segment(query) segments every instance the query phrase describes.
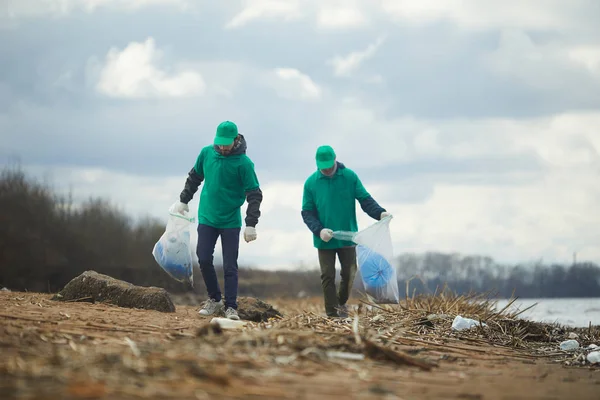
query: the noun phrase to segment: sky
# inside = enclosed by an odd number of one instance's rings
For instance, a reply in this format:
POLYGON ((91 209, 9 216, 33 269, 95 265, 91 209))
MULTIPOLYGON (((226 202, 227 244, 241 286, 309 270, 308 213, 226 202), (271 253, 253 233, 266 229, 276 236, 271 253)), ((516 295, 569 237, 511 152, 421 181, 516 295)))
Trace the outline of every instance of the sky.
MULTIPOLYGON (((311 234, 300 216, 303 183, 316 169, 314 154, 320 144, 332 145, 341 161, 356 172, 371 195, 394 216, 390 228, 395 253, 435 251, 487 255, 499 262, 571 262, 575 251, 578 259, 600 263, 600 3, 596 0, 343 0, 230 0, 2 0, 0 14, 0 161, 5 165, 17 159, 30 175, 47 178, 58 191, 72 191, 77 202, 92 196, 103 196, 134 218, 149 215, 166 220, 168 207, 178 200, 186 178, 201 148, 211 143, 218 123, 233 120, 245 136, 264 195, 256 242, 240 243, 239 264, 272 269, 317 265, 317 254, 311 234)), ((375 222, 356 205, 360 229, 375 222)), ((198 193, 189 205, 193 211, 198 207, 198 193)))

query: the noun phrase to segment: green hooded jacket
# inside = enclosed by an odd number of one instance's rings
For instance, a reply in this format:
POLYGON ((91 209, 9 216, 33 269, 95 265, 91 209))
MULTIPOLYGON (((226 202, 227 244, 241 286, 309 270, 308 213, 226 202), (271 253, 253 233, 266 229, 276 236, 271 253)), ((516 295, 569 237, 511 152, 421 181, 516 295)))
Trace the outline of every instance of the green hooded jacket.
POLYGON ((324 242, 320 237, 320 232, 324 227, 335 231, 339 230, 357 232, 358 228, 356 216, 356 201, 358 200, 362 210, 374 219, 379 220, 382 212, 386 212, 372 197, 367 191, 356 173, 339 162, 336 162, 337 168, 333 176, 329 177, 317 170, 306 180, 304 185, 301 215, 306 225, 313 234, 313 245, 319 249, 333 249, 356 245, 352 242, 343 241, 336 239, 332 239, 328 242, 324 242))
POLYGON ((185 187, 180 196, 180 201, 187 204, 192 198, 201 183, 204 182, 200 197, 198 212, 198 223, 218 228, 237 228, 242 227, 241 208, 245 200, 249 201, 245 220, 246 226, 256 226, 260 213, 259 207, 262 200, 262 194, 254 168, 254 164, 246 154, 247 145, 244 136, 240 134, 229 154, 221 154, 215 145, 209 145, 203 148, 197 158, 195 165, 189 173, 185 187))

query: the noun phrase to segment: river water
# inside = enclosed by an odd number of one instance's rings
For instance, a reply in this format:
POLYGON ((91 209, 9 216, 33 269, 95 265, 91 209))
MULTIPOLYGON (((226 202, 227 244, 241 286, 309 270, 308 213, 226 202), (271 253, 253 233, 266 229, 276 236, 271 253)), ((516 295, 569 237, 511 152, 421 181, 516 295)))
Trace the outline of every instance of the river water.
MULTIPOLYGON (((517 299, 510 309, 523 310, 533 304, 538 303, 534 307, 524 312, 520 317, 534 321, 543 322, 557 322, 563 325, 574 327, 588 327, 591 321, 591 325, 600 325, 600 298, 541 298, 537 299, 517 299)), ((497 304, 498 309, 502 309, 508 302, 508 300, 499 300, 497 304)))

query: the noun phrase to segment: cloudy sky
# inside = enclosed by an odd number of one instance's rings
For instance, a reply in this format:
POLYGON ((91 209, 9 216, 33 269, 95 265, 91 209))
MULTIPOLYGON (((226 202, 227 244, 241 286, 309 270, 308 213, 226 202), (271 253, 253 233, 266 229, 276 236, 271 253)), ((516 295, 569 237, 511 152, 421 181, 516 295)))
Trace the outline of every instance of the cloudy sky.
MULTIPOLYGON (((302 183, 315 170, 314 151, 321 143, 333 145, 340 161, 356 171, 371 194, 394 215, 391 226, 395 252, 451 251, 489 255, 501 262, 570 261, 575 251, 579 260, 600 261, 600 4, 597 0, 319 0, 227 0, 1 0, 0 15, 0 159, 4 164, 18 157, 29 173, 50 178, 59 191, 73 189, 79 200, 90 195, 106 197, 133 216, 150 214, 164 219, 167 208, 178 198, 187 174, 202 146, 211 143, 217 123, 227 119, 235 121, 248 140, 248 155, 253 159, 265 195, 256 243, 241 243, 240 263, 269 268, 316 264, 311 235, 300 217, 302 183)), ((361 228, 373 222, 358 208, 361 228)), ((190 207, 197 208, 197 195, 190 207)))

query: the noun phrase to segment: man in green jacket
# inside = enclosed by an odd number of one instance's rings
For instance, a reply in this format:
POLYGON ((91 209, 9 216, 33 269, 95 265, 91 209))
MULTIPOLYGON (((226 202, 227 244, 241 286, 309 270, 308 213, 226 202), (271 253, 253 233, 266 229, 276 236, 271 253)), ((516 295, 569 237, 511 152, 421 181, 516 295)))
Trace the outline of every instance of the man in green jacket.
POLYGON ((213 315, 225 309, 225 317, 238 320, 237 306, 239 238, 242 224, 241 207, 246 199, 248 203, 245 220, 244 240, 249 243, 257 238, 256 227, 260 214, 260 205, 263 198, 252 160, 246 155, 247 144, 243 135, 239 134, 236 124, 230 121, 223 121, 217 128, 214 143, 203 148, 189 173, 176 210, 178 212, 189 211, 188 204, 202 182, 204 182, 198 210, 198 240, 196 252, 198 257, 199 265, 209 297, 199 311, 200 315, 213 315), (224 303, 213 263, 213 258, 216 242, 221 236, 224 276, 224 303))
POLYGON ((356 215, 356 200, 358 200, 362 210, 375 220, 379 220, 389 215, 373 198, 364 187, 356 173, 336 160, 336 154, 331 146, 322 146, 317 149, 316 156, 317 170, 306 181, 304 185, 302 208, 301 214, 304 222, 313 234, 314 247, 318 248, 318 255, 321 272, 321 278, 326 314, 331 317, 348 317, 346 303, 349 298, 357 268, 355 243, 333 239, 333 231, 341 230, 354 232, 358 231, 356 215), (335 274, 336 254, 341 265, 341 279, 339 291, 336 295, 335 274))

